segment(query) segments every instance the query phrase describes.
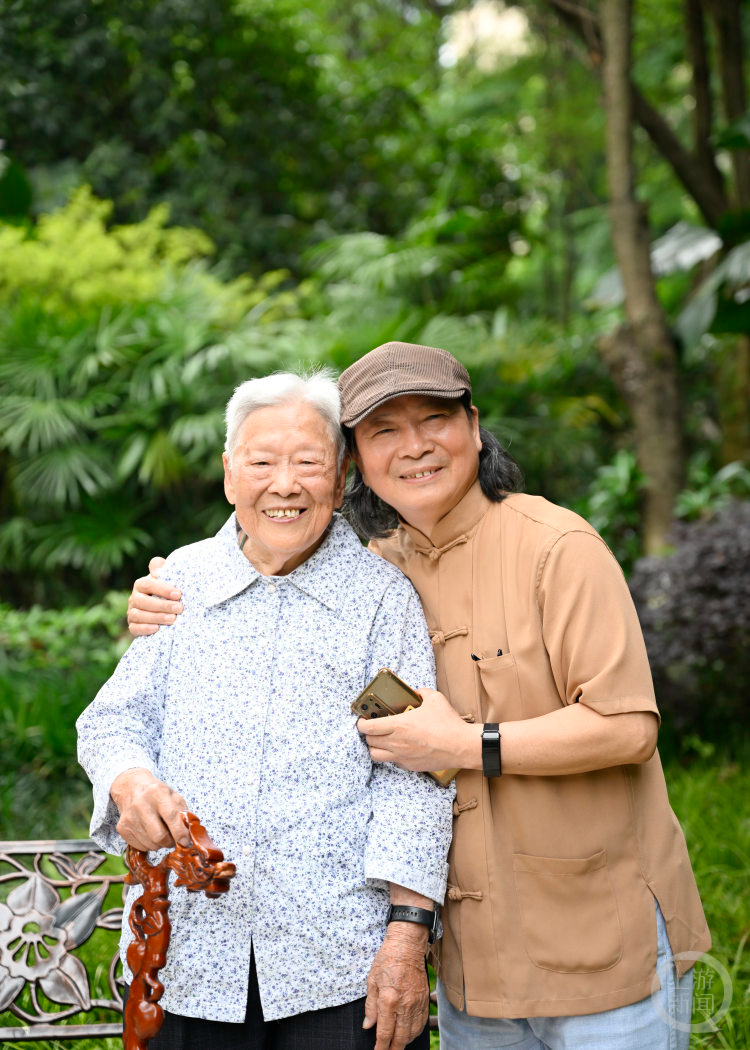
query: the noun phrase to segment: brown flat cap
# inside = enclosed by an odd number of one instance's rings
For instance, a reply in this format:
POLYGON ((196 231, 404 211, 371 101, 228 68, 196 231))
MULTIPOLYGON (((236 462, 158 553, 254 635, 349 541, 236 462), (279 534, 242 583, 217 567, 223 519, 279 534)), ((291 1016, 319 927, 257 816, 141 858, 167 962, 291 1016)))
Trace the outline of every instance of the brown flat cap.
POLYGON ((451 354, 443 349, 404 342, 389 342, 370 351, 343 372, 337 382, 342 403, 341 423, 353 428, 376 408, 392 398, 408 395, 419 395, 459 399, 466 392, 471 393, 471 380, 465 367, 451 354))

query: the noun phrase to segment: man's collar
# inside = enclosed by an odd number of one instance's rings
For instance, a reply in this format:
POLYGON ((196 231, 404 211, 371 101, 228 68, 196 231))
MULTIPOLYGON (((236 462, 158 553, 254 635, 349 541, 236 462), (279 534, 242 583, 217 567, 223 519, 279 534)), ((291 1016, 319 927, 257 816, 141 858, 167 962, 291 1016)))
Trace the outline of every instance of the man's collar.
MULTIPOLYGON (((321 545, 307 560, 287 575, 273 579, 288 582, 317 600, 336 613, 343 608, 350 575, 342 564, 330 565, 332 555, 337 552, 348 561, 361 546, 354 532, 339 515, 335 514, 321 545)), ((258 572, 240 549, 237 536, 238 526, 234 512, 215 537, 220 543, 221 554, 212 568, 211 579, 206 589, 206 604, 210 606, 226 601, 260 580, 269 579, 258 572)))
POLYGON ((480 483, 476 480, 461 499, 437 524, 429 537, 401 518, 400 525, 411 538, 416 549, 422 551, 440 550, 452 545, 460 538, 467 536, 475 527, 489 509, 490 501, 482 491, 480 483))

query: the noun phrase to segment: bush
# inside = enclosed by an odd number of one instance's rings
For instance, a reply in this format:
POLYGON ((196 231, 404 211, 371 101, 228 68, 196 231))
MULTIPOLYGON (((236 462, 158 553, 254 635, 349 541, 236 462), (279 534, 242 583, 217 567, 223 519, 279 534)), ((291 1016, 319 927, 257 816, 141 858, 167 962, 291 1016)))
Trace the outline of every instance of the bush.
POLYGON ((112 672, 129 639, 124 628, 127 595, 112 592, 100 604, 57 611, 35 607, 25 612, 0 604, 0 807, 3 829, 12 829, 20 837, 46 837, 84 832, 90 805, 90 787, 77 764, 75 720, 112 672))
POLYGON ((689 732, 705 739, 737 740, 738 730, 747 726, 747 684, 750 679, 750 501, 735 501, 717 511, 711 520, 677 524, 674 531, 674 551, 667 556, 644 558, 637 562, 630 580, 631 591, 639 613, 653 673, 658 703, 679 737, 689 732))
POLYGON ((275 289, 284 274, 224 282, 206 270, 200 258, 211 246, 197 231, 166 227, 166 210, 157 208, 141 223, 108 228, 109 205, 83 189, 63 209, 42 217, 32 230, 0 224, 0 515, 0 589, 6 599, 19 606, 84 601, 91 592, 126 586, 145 562, 145 551, 165 551, 216 530, 228 514, 220 486, 224 404, 239 381, 294 363, 296 346, 282 354, 274 337, 274 322, 294 307, 290 294, 275 289))
POLYGON ((615 555, 625 573, 629 574, 641 549, 640 529, 641 497, 643 486, 643 477, 637 465, 635 456, 630 450, 620 449, 611 462, 598 468, 584 499, 576 502, 574 509, 590 522, 602 536, 615 555))

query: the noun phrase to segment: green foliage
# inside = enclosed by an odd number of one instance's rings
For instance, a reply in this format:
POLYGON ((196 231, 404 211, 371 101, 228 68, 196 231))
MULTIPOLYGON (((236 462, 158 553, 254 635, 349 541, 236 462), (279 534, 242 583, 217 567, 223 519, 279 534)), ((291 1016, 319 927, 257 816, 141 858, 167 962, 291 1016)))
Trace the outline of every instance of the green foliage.
POLYGON ((708 516, 718 510, 728 506, 733 498, 750 499, 750 469, 740 462, 734 462, 727 464, 716 472, 712 471, 708 454, 704 452, 695 455, 689 466, 687 487, 678 497, 675 508, 675 513, 678 518, 690 520, 708 516))
MULTIPOLYGON (((718 1032, 691 1035, 691 1050, 721 1047, 730 1050, 741 1050, 750 1045, 750 1003, 746 991, 750 983, 750 956, 747 949, 747 934, 750 929, 750 903, 746 890, 750 869, 750 775, 747 771, 747 753, 739 752, 734 762, 720 756, 684 765, 670 763, 665 772, 672 806, 683 826, 693 867, 713 940, 711 952, 729 971, 733 984, 733 1005, 718 1026, 718 1032)), ((696 991, 694 1021, 702 1020, 696 991)))
POLYGON ((638 468, 634 454, 630 450, 620 449, 610 463, 598 468, 585 496, 573 507, 593 525, 605 540, 625 572, 629 573, 640 552, 639 524, 640 520, 640 504, 644 480, 638 468))
POLYGON ((750 288, 750 240, 731 248, 725 257, 702 283, 697 291, 681 312, 676 323, 681 338, 689 348, 709 331, 715 334, 730 332, 735 333, 747 333, 750 328, 750 300, 747 293, 750 288))
POLYGON ((0 97, 9 148, 26 167, 49 169, 72 159, 82 180, 91 182, 100 195, 116 197, 121 213, 131 219, 143 214, 156 198, 169 200, 178 222, 192 224, 214 215, 214 235, 225 241, 238 222, 257 248, 264 236, 283 233, 273 228, 307 181, 309 194, 322 193, 330 166, 320 152, 329 121, 319 111, 316 69, 296 47, 298 41, 282 11, 277 16, 270 5, 256 5, 242 16, 228 0, 218 3, 143 0, 126 8, 105 0, 82 10, 75 0, 57 0, 52 4, 26 0, 5 12, 0 48, 5 73, 0 97))
POLYGON ((84 189, 75 194, 67 207, 42 218, 35 230, 0 225, 0 385, 0 511, 0 573, 17 601, 56 601, 68 593, 87 594, 91 581, 126 583, 150 542, 166 551, 220 525, 225 507, 220 489, 223 407, 237 382, 297 360, 296 348, 286 356, 272 341, 272 328, 294 308, 295 296, 280 289, 284 273, 269 274, 256 282, 246 277, 225 283, 205 269, 198 257, 210 249, 210 241, 196 231, 165 227, 166 213, 157 209, 142 223, 108 229, 105 224, 110 207, 84 189), (173 497, 193 512, 175 519, 168 506, 173 497))
POLYGON ((76 762, 75 720, 112 672, 128 641, 123 629, 127 596, 112 592, 99 603, 57 611, 36 606, 25 612, 0 604, 0 740, 0 806, 3 828, 17 827, 19 837, 48 837, 50 816, 43 807, 55 808, 61 828, 82 819, 90 805, 90 791, 76 762))
POLYGON ((0 218, 6 221, 23 221, 30 211, 32 196, 32 189, 23 169, 9 157, 3 154, 0 145, 0 218))
POLYGON ((506 248, 486 257, 472 209, 451 206, 452 183, 448 183, 398 240, 369 232, 330 240, 310 254, 311 277, 296 289, 284 288, 284 272, 224 282, 207 270, 197 254, 210 251, 210 243, 194 231, 166 227, 163 209, 134 226, 107 227, 109 206, 84 189, 29 231, 0 226, 7 250, 0 265, 0 377, 6 394, 0 401, 0 470, 6 475, 0 498, 6 519, 0 526, 0 570, 17 601, 60 601, 67 592, 84 597, 90 584, 124 587, 145 561, 145 551, 167 551, 217 527, 226 510, 219 486, 223 406, 235 385, 248 377, 306 362, 323 361, 342 368, 374 345, 394 337, 447 346, 472 368, 476 401, 486 423, 512 444, 533 489, 566 503, 580 496, 623 418, 596 353, 592 328, 535 319, 519 326, 508 309, 466 311, 475 300, 488 307, 491 270, 499 281, 508 257, 506 248), (171 505, 174 500, 194 513, 175 520, 171 505))
POLYGON ((111 591, 99 604, 55 610, 35 606, 24 612, 0 604, 0 689, 4 747, 0 767, 4 774, 43 761, 47 775, 67 775, 75 766, 74 720, 111 672, 125 647, 124 622, 127 596, 111 591))
POLYGON ((19 0, 6 9, 0 31, 0 106, 8 151, 28 170, 39 195, 37 210, 59 203, 60 188, 84 181, 100 196, 115 200, 118 218, 131 222, 142 217, 155 202, 167 201, 177 224, 206 228, 237 271, 251 267, 256 273, 296 261, 300 245, 326 232, 363 227, 392 232, 404 222, 413 198, 427 189, 431 163, 412 148, 421 131, 420 89, 435 67, 440 19, 431 12, 384 3, 351 5, 332 0, 312 5, 261 0, 250 3, 233 0, 142 0, 126 6, 107 0, 82 8, 76 0, 19 0))
POLYGON ((213 246, 207 236, 199 231, 166 226, 169 209, 164 205, 153 208, 146 219, 134 225, 106 228, 112 212, 112 202, 96 200, 86 186, 74 193, 68 206, 41 217, 32 234, 22 227, 0 226, 0 302, 16 302, 19 298, 44 296, 45 312, 74 315, 91 313, 91 309, 113 304, 144 302, 155 297, 163 289, 170 270, 213 253, 213 246))
POLYGON ((494 315, 488 337, 459 353, 473 376, 474 398, 484 422, 498 435, 522 467, 528 490, 569 506, 581 498, 589 486, 592 475, 614 445, 614 437, 623 427, 623 414, 596 353, 593 332, 575 324, 566 329, 551 321, 538 320, 517 324, 508 311, 500 310, 494 315))

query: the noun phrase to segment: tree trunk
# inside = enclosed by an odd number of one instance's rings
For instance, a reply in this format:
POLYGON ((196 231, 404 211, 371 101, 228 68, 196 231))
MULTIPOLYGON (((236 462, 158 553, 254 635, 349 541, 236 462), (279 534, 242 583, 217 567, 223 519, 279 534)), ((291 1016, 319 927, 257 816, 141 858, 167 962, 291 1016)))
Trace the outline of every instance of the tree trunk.
MULTIPOLYGON (((671 167, 676 177, 694 201, 710 228, 717 229, 722 215, 731 207, 721 177, 707 174, 704 160, 690 151, 682 142, 662 115, 644 96, 631 79, 630 86, 634 116, 646 132, 654 146, 671 167)), ((605 45, 599 17, 596 13, 571 0, 547 0, 547 4, 554 10, 560 21, 577 35, 585 45, 591 65, 597 72, 603 68, 605 45)))
POLYGON ((725 193, 722 177, 717 166, 711 139, 713 131, 713 103, 708 55, 702 4, 702 0, 685 0, 684 10, 686 33, 692 68, 693 90, 695 104, 693 116, 695 155, 703 170, 704 179, 711 187, 712 193, 718 198, 723 197, 725 193))
MULTIPOLYGON (((743 118, 747 109, 747 96, 744 77, 742 27, 740 0, 710 0, 708 5, 716 28, 722 89, 722 97, 726 121, 731 122, 743 118)), ((736 204, 741 208, 750 208, 750 150, 744 149, 731 150, 731 157, 734 175, 736 204)))
POLYGON ((732 346, 728 347, 718 362, 718 389, 719 419, 721 431, 721 459, 724 464, 737 461, 750 464, 750 336, 740 334, 732 346))
POLYGON ((602 70, 605 93, 606 151, 613 244, 624 285, 628 325, 602 344, 602 353, 632 413, 636 437, 636 454, 646 480, 644 515, 644 550, 652 554, 665 544, 671 525, 674 502, 682 483, 684 463, 678 377, 675 348, 657 295, 650 260, 650 240, 645 208, 636 200, 632 152, 633 104, 630 77, 632 22, 632 0, 603 0, 601 20, 604 49, 602 70))

